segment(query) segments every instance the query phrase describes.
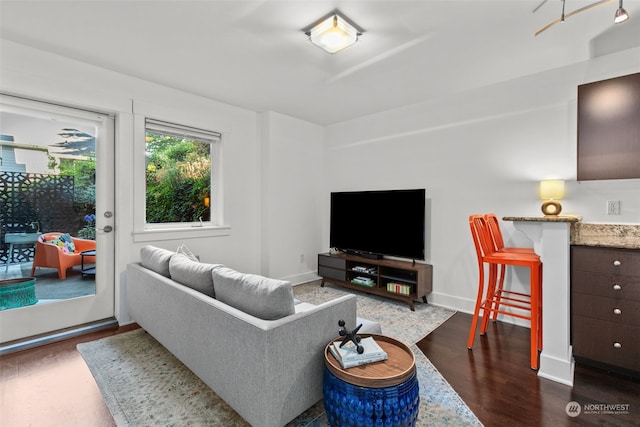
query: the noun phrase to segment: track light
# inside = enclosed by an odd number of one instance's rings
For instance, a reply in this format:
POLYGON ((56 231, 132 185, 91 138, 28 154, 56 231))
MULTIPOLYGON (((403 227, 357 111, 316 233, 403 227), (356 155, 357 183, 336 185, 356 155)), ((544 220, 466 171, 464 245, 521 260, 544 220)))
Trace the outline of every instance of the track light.
MULTIPOLYGON (((565 0, 562 0, 562 11, 561 16, 543 27, 533 34, 537 36, 551 27, 559 23, 561 23, 573 16, 613 2, 615 0, 598 0, 593 3, 570 12, 565 13, 565 0)), ((629 19, 628 12, 623 7, 623 0, 619 0, 619 6, 615 13, 614 23, 619 23, 624 22, 629 19)), ((534 10, 535 13, 538 9, 549 0, 543 0, 534 10)))
POLYGON ((619 0, 619 8, 616 10, 614 18, 614 23, 618 24, 624 22, 629 19, 629 16, 627 12, 623 7, 623 0, 619 0))

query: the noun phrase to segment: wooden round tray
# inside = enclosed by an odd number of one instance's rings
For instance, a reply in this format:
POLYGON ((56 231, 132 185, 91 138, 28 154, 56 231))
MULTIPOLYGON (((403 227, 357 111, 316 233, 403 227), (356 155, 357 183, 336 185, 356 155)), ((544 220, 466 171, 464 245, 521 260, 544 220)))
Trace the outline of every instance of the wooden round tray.
POLYGON ((362 338, 371 336, 388 355, 388 360, 376 362, 344 369, 331 353, 329 349, 329 345, 336 341, 341 342, 343 338, 337 338, 327 345, 324 352, 325 358, 325 363, 330 372, 338 378, 350 384, 364 387, 377 388, 389 387, 398 385, 404 382, 414 374, 415 370, 415 356, 409 347, 403 343, 393 338, 387 336, 375 334, 360 334, 362 338))

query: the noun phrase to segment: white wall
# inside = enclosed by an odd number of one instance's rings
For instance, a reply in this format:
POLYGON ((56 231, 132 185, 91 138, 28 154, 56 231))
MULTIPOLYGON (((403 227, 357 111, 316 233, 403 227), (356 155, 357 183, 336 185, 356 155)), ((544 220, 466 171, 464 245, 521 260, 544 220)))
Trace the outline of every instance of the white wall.
MULTIPOLYGON (((427 235, 427 262, 434 265, 434 293, 428 298, 432 302, 466 311, 472 310, 477 288, 477 264, 467 221, 470 214, 494 212, 500 216, 540 216, 540 202, 535 193, 540 179, 559 178, 567 180, 567 196, 563 203, 563 213, 581 215, 586 222, 640 223, 640 179, 576 183, 576 85, 640 71, 640 47, 561 69, 546 72, 432 101, 329 126, 326 133, 325 193, 341 190, 382 189, 424 187, 427 191, 428 204, 427 235), (621 201, 622 215, 608 217, 605 213, 606 199, 621 201)), ((515 231, 511 223, 503 223, 503 231, 509 245, 532 245, 523 235, 515 231)), ((328 206, 324 206, 324 248, 328 247, 328 206)), ((516 270, 517 288, 528 282, 528 272, 516 270)))
POLYGON ((324 133, 323 127, 273 112, 261 113, 261 187, 261 237, 262 273, 273 277, 284 278, 295 283, 302 283, 316 278, 318 252, 321 248, 323 215, 322 210, 324 200, 322 188, 323 177, 324 133))

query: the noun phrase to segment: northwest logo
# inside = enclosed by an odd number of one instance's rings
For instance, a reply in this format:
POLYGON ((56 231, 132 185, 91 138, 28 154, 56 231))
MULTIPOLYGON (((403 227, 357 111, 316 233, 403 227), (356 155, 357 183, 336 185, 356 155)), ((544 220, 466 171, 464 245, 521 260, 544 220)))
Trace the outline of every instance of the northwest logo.
POLYGON ((581 408, 580 404, 574 401, 571 401, 566 405, 565 410, 567 415, 571 417, 577 417, 581 412, 581 408))

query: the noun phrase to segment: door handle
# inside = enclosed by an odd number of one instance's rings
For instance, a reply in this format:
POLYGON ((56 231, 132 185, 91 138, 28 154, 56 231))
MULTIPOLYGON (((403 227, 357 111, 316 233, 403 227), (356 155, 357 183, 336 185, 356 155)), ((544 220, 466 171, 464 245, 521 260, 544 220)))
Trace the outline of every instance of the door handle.
POLYGON ((103 228, 99 230, 101 230, 105 232, 105 233, 109 233, 109 232, 113 231, 113 227, 109 225, 107 225, 103 228))

